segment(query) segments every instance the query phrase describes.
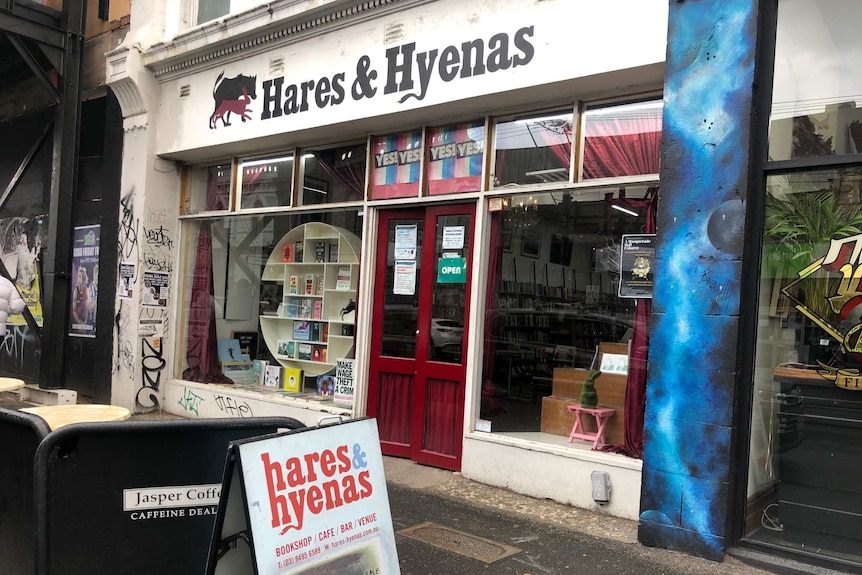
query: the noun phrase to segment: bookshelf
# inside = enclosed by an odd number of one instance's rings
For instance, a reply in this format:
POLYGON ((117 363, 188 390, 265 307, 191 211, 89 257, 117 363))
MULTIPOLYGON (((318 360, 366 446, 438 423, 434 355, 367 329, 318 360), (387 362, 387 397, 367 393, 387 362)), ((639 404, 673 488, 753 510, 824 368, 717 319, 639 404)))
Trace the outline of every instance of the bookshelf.
POLYGON ((260 315, 261 334, 270 352, 282 366, 300 368, 309 376, 321 375, 333 370, 338 359, 352 357, 354 348, 355 312, 360 244, 359 238, 347 230, 323 223, 313 222, 300 225, 286 233, 276 245, 265 264, 262 280, 282 284, 282 300, 274 315, 260 315))

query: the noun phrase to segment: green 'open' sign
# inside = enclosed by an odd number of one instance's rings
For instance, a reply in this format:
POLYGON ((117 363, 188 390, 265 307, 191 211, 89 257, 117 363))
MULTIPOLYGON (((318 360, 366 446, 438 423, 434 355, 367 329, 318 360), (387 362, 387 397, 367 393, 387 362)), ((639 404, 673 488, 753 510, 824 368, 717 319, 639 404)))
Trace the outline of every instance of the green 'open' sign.
POLYGON ((466 260, 462 257, 451 257, 447 258, 442 258, 438 260, 438 268, 437 283, 466 283, 466 260))

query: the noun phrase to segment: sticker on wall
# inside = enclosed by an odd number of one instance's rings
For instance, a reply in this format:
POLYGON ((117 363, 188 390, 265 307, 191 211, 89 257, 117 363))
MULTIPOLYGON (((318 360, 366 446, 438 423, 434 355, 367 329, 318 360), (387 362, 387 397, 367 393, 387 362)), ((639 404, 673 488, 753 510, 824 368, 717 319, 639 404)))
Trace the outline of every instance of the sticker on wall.
POLYGON ((72 264, 72 276, 75 280, 72 290, 69 336, 96 338, 96 320, 98 288, 100 225, 89 226, 75 227, 73 235, 72 264))
POLYGON ((118 297, 121 299, 132 299, 135 274, 135 263, 127 262, 121 262, 119 267, 118 288, 118 297))
POLYGON ((393 294, 398 295, 415 295, 416 273, 416 261, 396 261, 394 269, 394 277, 393 294))
POLYGON ((159 307, 163 308, 167 306, 169 298, 169 274, 165 272, 146 271, 143 275, 142 303, 144 306, 159 307))

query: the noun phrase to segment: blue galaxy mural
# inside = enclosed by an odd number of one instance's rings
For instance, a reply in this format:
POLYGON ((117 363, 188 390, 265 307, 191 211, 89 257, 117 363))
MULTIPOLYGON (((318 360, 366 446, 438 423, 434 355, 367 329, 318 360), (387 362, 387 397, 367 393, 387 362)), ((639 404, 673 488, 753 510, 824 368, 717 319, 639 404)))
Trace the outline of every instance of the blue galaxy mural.
POLYGON ((645 423, 644 465, 639 538, 642 543, 720 559, 726 547, 727 513, 740 280, 746 198, 756 30, 757 0, 670 1, 664 105, 660 204, 657 221, 656 290, 654 296, 645 423))

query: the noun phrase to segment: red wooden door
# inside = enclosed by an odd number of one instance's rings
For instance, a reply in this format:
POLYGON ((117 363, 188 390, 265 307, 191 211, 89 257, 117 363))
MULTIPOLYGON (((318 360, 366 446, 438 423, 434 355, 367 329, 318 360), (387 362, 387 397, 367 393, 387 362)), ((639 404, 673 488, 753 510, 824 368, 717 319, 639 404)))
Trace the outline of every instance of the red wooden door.
POLYGON ((475 205, 469 204, 386 211, 381 212, 377 242, 377 262, 374 287, 368 413, 378 421, 383 452, 388 455, 407 457, 420 463, 452 470, 460 470, 463 433, 466 357, 470 293, 470 274, 475 205))

